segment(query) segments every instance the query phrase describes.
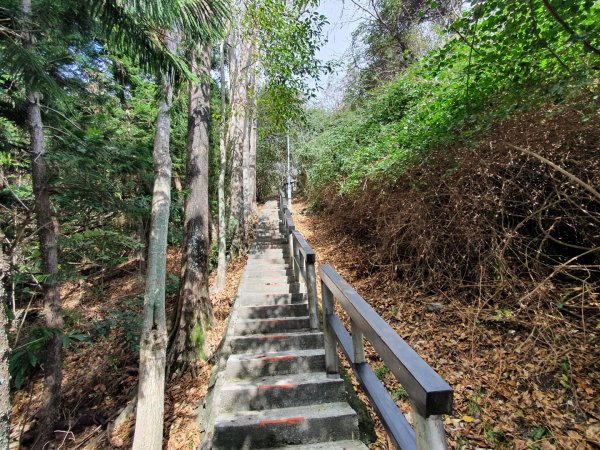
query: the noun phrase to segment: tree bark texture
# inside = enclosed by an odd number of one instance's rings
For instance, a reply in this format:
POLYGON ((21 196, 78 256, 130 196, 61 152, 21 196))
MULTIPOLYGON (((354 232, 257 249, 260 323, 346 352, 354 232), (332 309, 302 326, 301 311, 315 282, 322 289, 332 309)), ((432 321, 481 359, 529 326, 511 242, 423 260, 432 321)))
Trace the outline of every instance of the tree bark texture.
POLYGON ((251 45, 247 37, 238 34, 233 36, 232 43, 229 54, 229 64, 231 84, 231 109, 230 120, 228 129, 227 146, 231 148, 232 154, 232 165, 230 191, 230 197, 231 209, 229 222, 234 221, 234 237, 232 247, 242 248, 245 226, 244 189, 244 145, 247 141, 246 134, 248 129, 247 124, 247 114, 248 78, 251 55, 251 45))
POLYGON ((210 75, 210 46, 204 45, 192 53, 191 70, 200 80, 199 84, 190 83, 189 97, 187 155, 185 189, 189 192, 185 200, 184 215, 184 235, 181 285, 169 352, 168 363, 170 369, 177 360, 183 363, 191 362, 205 357, 204 336, 213 318, 213 314, 208 287, 208 267, 210 247, 210 217, 208 192, 209 182, 209 132, 210 110, 210 85, 208 79, 210 75))
MULTIPOLYGON (((246 93, 244 117, 243 150, 242 166, 243 180, 243 204, 244 226, 243 232, 244 240, 246 240, 248 235, 248 219, 250 215, 250 179, 249 175, 250 165, 250 139, 251 121, 253 116, 252 103, 253 94, 251 91, 251 87, 254 76, 250 66, 246 78, 246 93)), ((250 58, 248 63, 251 65, 250 58)))
MULTIPOLYGON (((2 245, 0 245, 0 450, 4 450, 9 448, 10 420, 11 405, 10 400, 10 387, 9 362, 10 348, 6 332, 7 322, 7 318, 5 313, 6 301, 4 286, 4 278, 9 266, 7 257, 3 254, 2 245)), ((0 229, 0 242, 4 241, 4 235, 0 229)))
POLYGON ((220 80, 221 98, 219 139, 220 155, 220 160, 218 186, 218 219, 219 223, 218 250, 218 263, 217 272, 216 291, 220 292, 225 288, 227 263, 226 256, 226 243, 227 227, 225 197, 225 179, 226 173, 227 151, 225 140, 226 136, 226 103, 225 70, 225 54, 224 49, 226 41, 222 41, 220 45, 220 80))
MULTIPOLYGON (((63 328, 62 311, 58 280, 57 240, 52 217, 47 163, 45 157, 44 135, 39 92, 26 89, 27 107, 27 120, 30 138, 30 150, 32 165, 32 179, 34 202, 40 248, 42 278, 41 282, 44 305, 43 310, 46 325, 50 332, 50 337, 47 342, 44 354, 44 391, 41 410, 39 414, 38 431, 33 448, 42 448, 52 437, 54 422, 58 419, 61 400, 62 366, 63 352, 62 338, 63 328)), ((22 0, 21 7, 26 30, 31 19, 31 0, 22 0)), ((33 35, 27 29, 23 34, 23 45, 31 51, 36 51, 33 35)))
MULTIPOLYGON (((165 292, 167 243, 171 195, 171 159, 169 151, 169 143, 171 123, 170 112, 173 93, 173 74, 164 74, 162 84, 162 94, 158 109, 153 154, 155 176, 152 201, 150 233, 143 313, 143 319, 140 343, 140 361, 137 410, 133 446, 133 450, 161 450, 162 444, 164 417, 164 398, 166 355, 168 337, 166 327, 165 304, 165 292)), ((167 46, 170 51, 176 52, 177 42, 174 32, 167 35, 167 46)))
POLYGON ((251 110, 252 112, 249 127, 249 163, 248 170, 249 184, 248 201, 250 214, 256 213, 257 204, 256 203, 256 170, 257 148, 257 117, 258 113, 257 108, 256 83, 256 77, 252 76, 250 85, 250 89, 253 94, 251 101, 251 110))

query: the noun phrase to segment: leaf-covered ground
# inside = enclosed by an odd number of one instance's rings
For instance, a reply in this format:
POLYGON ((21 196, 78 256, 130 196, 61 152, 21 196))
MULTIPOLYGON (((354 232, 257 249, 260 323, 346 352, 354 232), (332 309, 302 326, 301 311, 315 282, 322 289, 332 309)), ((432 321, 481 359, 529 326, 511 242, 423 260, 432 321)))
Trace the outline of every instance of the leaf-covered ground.
MULTIPOLYGON (((479 303, 468 306, 460 299, 439 294, 431 295, 404 284, 393 275, 393 268, 378 267, 366 272, 364 263, 372 257, 373 248, 357 241, 332 226, 331 218, 314 212, 304 203, 295 203, 295 225, 317 253, 317 263, 330 263, 369 303, 455 390, 454 415, 445 418, 445 426, 451 448, 581 449, 596 448, 600 443, 600 383, 598 324, 592 322, 583 327, 574 321, 556 319, 532 323, 508 317, 479 303), (540 338, 566 333, 570 336, 568 344, 558 347, 540 338), (429 311, 432 304, 441 304, 441 311, 429 311), (547 327, 542 334, 535 331, 547 327)), ((408 412, 406 393, 373 352, 369 351, 368 356, 373 368, 404 412, 408 412)), ((376 425, 378 438, 371 448, 393 448, 371 408, 370 413, 376 425)))
MULTIPOLYGON (((64 286, 62 290, 68 330, 79 332, 87 337, 86 341, 73 344, 66 350, 65 357, 63 386, 64 402, 61 409, 60 430, 55 433, 56 440, 47 448, 84 449, 131 448, 134 420, 130 417, 117 429, 112 428, 114 421, 135 392, 138 378, 138 355, 136 343, 144 281, 134 265, 120 268, 120 275, 102 284, 102 279, 86 283, 79 282, 64 286)), ((197 409, 207 390, 212 363, 202 361, 198 366, 171 380, 167 387, 165 407, 164 448, 173 450, 194 448, 199 444, 200 434, 197 422, 197 409)), ((34 424, 35 414, 41 404, 42 382, 39 373, 32 382, 14 394, 11 427, 11 448, 26 448, 34 436, 29 432, 34 424)), ((216 350, 220 342, 246 258, 234 260, 228 269, 226 290, 212 297, 215 319, 214 325, 206 334, 209 355, 216 350)), ((168 257, 168 270, 171 283, 179 272, 180 254, 171 250, 168 257)), ((176 289, 167 282, 167 307, 170 312, 175 304, 176 289)))

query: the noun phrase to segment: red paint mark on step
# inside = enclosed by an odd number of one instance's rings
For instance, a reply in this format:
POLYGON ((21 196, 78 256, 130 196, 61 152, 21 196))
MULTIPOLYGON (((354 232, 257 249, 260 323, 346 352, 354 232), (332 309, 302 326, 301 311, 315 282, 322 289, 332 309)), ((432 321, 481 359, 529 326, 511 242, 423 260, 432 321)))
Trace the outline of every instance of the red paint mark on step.
POLYGON ((281 424, 293 425, 297 425, 305 420, 305 418, 303 417, 295 417, 291 418, 274 420, 260 421, 259 424, 260 427, 265 427, 265 426, 281 424))
POLYGON ((274 389, 292 389, 297 387, 299 385, 295 384, 277 384, 275 385, 259 385, 258 388, 259 391, 274 389))
POLYGON ((269 362, 290 361, 295 359, 295 357, 291 355, 287 355, 285 356, 268 357, 264 357, 258 358, 262 361, 269 362))
POLYGON ((280 323, 286 321, 282 319, 264 319, 260 321, 264 323, 280 323))
POLYGON ((290 336, 286 334, 282 334, 280 335, 267 335, 259 336, 258 339, 266 340, 270 339, 274 339, 287 338, 290 336))

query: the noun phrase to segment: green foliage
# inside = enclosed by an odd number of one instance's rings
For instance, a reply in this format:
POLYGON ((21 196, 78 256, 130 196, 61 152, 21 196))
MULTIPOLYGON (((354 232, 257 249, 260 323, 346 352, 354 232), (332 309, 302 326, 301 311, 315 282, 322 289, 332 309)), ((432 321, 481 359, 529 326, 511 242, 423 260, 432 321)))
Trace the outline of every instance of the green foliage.
MULTIPOLYGON (((9 369, 12 381, 16 389, 21 389, 28 379, 33 374, 40 368, 43 361, 43 351, 48 341, 53 338, 56 332, 48 328, 37 326, 30 330, 27 342, 14 349, 13 350, 9 359, 9 369)), ((89 336, 85 333, 74 329, 65 331, 62 335, 63 345, 64 348, 70 348, 74 343, 89 342, 89 336)))
POLYGON ((41 353, 49 339, 52 337, 51 331, 45 328, 34 328, 31 333, 29 342, 13 349, 9 361, 9 369, 13 383, 16 389, 20 389, 24 384, 30 375, 36 371, 41 366, 41 353))
POLYGON ((499 429, 494 428, 490 426, 484 426, 485 439, 488 443, 496 448, 511 448, 511 443, 510 439, 504 431, 499 429))
POLYGON ((330 64, 323 63, 315 56, 323 43, 322 30, 327 21, 325 17, 316 11, 317 1, 297 1, 289 2, 282 0, 260 0, 249 4, 247 18, 255 33, 261 56, 261 65, 266 81, 263 95, 269 98, 274 119, 281 131, 288 123, 299 120, 302 116, 301 105, 305 96, 312 97, 315 89, 309 85, 308 81, 311 77, 318 80, 321 74, 331 70, 330 64))
POLYGON ((92 322, 89 326, 89 332, 93 339, 96 340, 108 337, 112 330, 117 330, 117 342, 126 346, 134 354, 138 352, 142 327, 142 321, 140 311, 143 300, 143 296, 139 296, 133 299, 128 299, 124 300, 121 306, 113 311, 104 319, 92 322))
POLYGON ((566 390, 572 389, 572 374, 569 359, 565 358, 561 360, 560 365, 559 382, 562 388, 566 390))
POLYGON ((382 365, 377 367, 374 371, 374 372, 378 379, 383 380, 384 380, 386 376, 390 373, 390 369, 386 366, 382 365))
MULTIPOLYGON (((544 427, 536 427, 532 429, 527 433, 527 434, 529 438, 530 438, 535 442, 551 436, 550 432, 544 427)), ((541 447, 537 446, 535 443, 529 447, 533 450, 535 449, 539 449, 541 447)))
POLYGON ((393 400, 397 401, 404 400, 408 400, 409 396, 407 392, 403 387, 398 387, 400 388, 392 389, 390 392, 393 400))
POLYGON ((599 57, 577 41, 587 38, 593 47, 598 48, 600 33, 596 32, 600 26, 600 6, 593 2, 565 2, 555 5, 559 14, 577 31, 575 36, 565 30, 550 14, 541 0, 478 2, 453 24, 451 29, 455 37, 400 74, 395 80, 370 92, 359 99, 355 98, 347 110, 331 113, 324 121, 321 112, 309 118, 307 126, 300 138, 301 145, 296 154, 297 160, 305 171, 312 198, 319 198, 327 187, 334 184, 342 194, 355 193, 369 181, 381 181, 393 184, 406 169, 422 161, 431 150, 479 135, 494 121, 520 108, 525 109, 548 97, 560 101, 572 91, 583 88, 593 83, 595 67, 600 63, 599 57))

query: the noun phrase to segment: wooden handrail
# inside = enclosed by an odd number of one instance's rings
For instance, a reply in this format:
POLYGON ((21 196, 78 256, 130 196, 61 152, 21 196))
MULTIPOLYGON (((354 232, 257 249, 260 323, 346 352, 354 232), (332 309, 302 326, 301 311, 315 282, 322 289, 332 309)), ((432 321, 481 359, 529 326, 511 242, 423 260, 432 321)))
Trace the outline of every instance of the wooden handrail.
POLYGON ((327 316, 328 327, 335 335, 343 352, 352 365, 353 370, 361 387, 369 399, 386 430, 395 447, 404 450, 416 450, 416 440, 414 432, 404 415, 398 408, 385 387, 381 382, 367 363, 355 364, 352 338, 339 318, 333 314, 327 316))
POLYGON ((289 263, 294 272, 294 277, 297 282, 302 278, 306 287, 309 315, 310 329, 317 330, 319 326, 318 313, 318 299, 316 285, 315 254, 300 233, 296 231, 291 212, 288 208, 282 191, 280 188, 280 211, 282 230, 288 241, 289 249, 289 263))
POLYGON ((358 293, 329 265, 321 265, 320 270, 320 276, 322 281, 332 293, 353 321, 364 334, 405 389, 421 414, 427 417, 431 415, 442 414, 448 414, 452 412, 452 389, 390 326, 382 317, 378 315, 358 293))
POLYGON ((291 244, 292 257, 292 262, 296 279, 298 279, 301 274, 307 288, 307 293, 309 308, 309 318, 311 330, 317 330, 319 325, 318 316, 318 299, 316 287, 315 254, 309 245, 298 231, 294 230, 291 232, 292 246, 291 244))
POLYGON ((315 253, 300 233, 294 229, 291 233, 293 237, 298 249, 305 259, 307 263, 315 263, 315 253))
MULTIPOLYGON (((396 448, 404 450, 430 450, 447 449, 441 414, 451 414, 453 399, 453 390, 367 303, 331 266, 323 264, 320 268, 326 372, 329 376, 339 377, 339 365, 337 347, 338 343, 349 362, 359 382, 381 420, 396 448), (365 359, 364 344, 365 337, 370 343, 407 392, 412 407, 413 429, 365 359), (335 314, 334 303, 336 299, 350 317, 352 335, 348 332, 341 321, 335 314)), ((315 254, 301 234, 296 229, 283 191, 279 188, 280 198, 279 206, 282 229, 290 247, 290 263, 297 281, 303 280, 307 289, 310 323, 312 329, 318 329, 318 299, 316 287, 315 254)))
POLYGON ((365 391, 397 448, 404 449, 446 449, 446 442, 441 415, 452 413, 453 392, 450 386, 404 341, 330 265, 321 265, 320 270, 324 316, 323 324, 325 335, 326 365, 328 374, 336 373, 338 364, 337 358, 336 341, 340 345, 365 391), (363 336, 368 340, 387 366, 407 392, 412 408, 416 431, 412 434, 407 431, 407 423, 400 418, 400 413, 387 392, 382 391, 382 387, 365 361, 363 336), (335 314, 334 303, 336 299, 351 319, 352 337, 335 314))

